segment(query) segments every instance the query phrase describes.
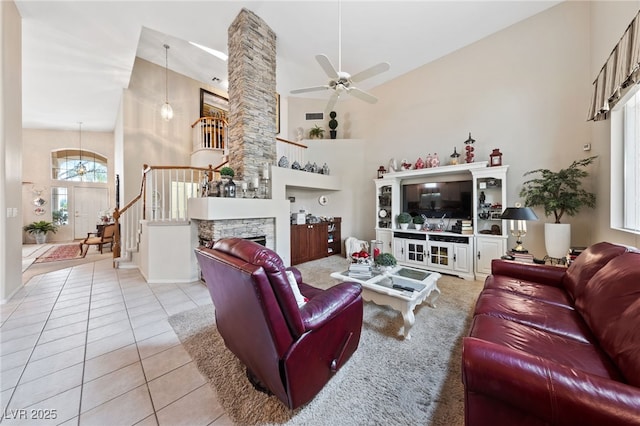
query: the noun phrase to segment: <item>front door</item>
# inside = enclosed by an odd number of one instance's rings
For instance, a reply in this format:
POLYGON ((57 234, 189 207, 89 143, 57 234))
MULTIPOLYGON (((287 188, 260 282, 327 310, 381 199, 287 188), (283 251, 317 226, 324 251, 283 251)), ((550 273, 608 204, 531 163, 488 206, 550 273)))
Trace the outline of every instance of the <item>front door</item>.
POLYGON ((108 209, 108 188, 74 187, 74 238, 79 239, 86 238, 88 232, 96 232, 96 224, 98 220, 100 212, 108 209))

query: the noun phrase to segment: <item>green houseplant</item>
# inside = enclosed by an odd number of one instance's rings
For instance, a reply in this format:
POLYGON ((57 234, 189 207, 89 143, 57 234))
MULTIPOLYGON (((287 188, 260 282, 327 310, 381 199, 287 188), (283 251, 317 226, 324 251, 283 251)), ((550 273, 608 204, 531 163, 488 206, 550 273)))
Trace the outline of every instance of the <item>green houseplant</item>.
POLYGON ((415 226, 416 229, 419 230, 421 229, 425 222, 425 220, 424 216, 420 215, 417 215, 413 217, 412 222, 415 226))
POLYGON ((540 177, 524 181, 520 195, 524 200, 526 206, 533 207, 542 206, 546 217, 553 215, 555 220, 553 224, 545 223, 545 244, 549 257, 560 258, 565 256, 570 246, 570 224, 561 224, 561 218, 565 215, 574 216, 584 207, 595 207, 596 195, 582 188, 582 181, 589 173, 583 168, 593 163, 597 156, 592 156, 584 159, 573 161, 569 167, 555 172, 545 169, 538 169, 527 172, 523 176, 539 173, 540 177), (547 226, 549 225, 563 225, 561 226, 547 226))
POLYGON ((226 177, 233 178, 235 174, 233 169, 231 167, 225 166, 220 169, 220 173, 221 177, 226 177))
POLYGON ((316 124, 314 128, 310 129, 309 134, 311 139, 322 139, 324 136, 324 130, 323 128, 318 126, 316 124))
POLYGON ((394 256, 390 253, 382 253, 375 257, 374 262, 376 266, 390 267, 394 266, 398 263, 397 262, 394 256))
POLYGON ((338 120, 337 122, 336 117, 337 115, 335 111, 331 111, 330 114, 329 126, 330 130, 330 138, 332 139, 336 139, 337 135, 337 131, 336 129, 338 125, 338 120))
POLYGON ((24 226, 23 230, 29 234, 34 236, 36 240, 36 243, 41 244, 45 243, 48 232, 56 233, 59 227, 51 222, 45 221, 37 221, 24 226))
POLYGON ((406 212, 401 212, 397 217, 397 221, 399 224, 401 229, 407 229, 409 224, 412 222, 412 218, 410 214, 406 212))

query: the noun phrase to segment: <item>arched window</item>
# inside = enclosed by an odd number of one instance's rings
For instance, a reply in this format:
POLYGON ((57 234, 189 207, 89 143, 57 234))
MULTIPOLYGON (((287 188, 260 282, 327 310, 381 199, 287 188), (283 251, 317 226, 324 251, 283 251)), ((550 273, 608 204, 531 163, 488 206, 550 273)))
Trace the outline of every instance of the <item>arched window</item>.
POLYGON ((95 152, 91 151, 75 149, 62 149, 52 152, 52 178, 58 180, 107 183, 107 159, 103 156, 95 152))

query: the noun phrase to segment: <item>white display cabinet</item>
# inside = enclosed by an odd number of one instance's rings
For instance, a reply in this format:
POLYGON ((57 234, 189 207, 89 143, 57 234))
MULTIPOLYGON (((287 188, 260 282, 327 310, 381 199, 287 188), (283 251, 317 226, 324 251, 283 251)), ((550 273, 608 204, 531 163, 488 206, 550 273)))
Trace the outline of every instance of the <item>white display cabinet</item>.
POLYGON ((376 239, 383 241, 384 251, 393 253, 400 264, 455 275, 468 280, 482 279, 490 273, 491 261, 505 254, 508 236, 504 221, 499 218, 507 204, 507 166, 488 167, 487 162, 474 163, 415 170, 408 170, 385 174, 383 178, 374 180, 376 187, 376 207, 375 211, 376 239), (473 189, 472 200, 472 212, 473 234, 460 234, 452 232, 412 230, 400 230, 395 220, 402 207, 401 201, 402 184, 435 181, 443 182, 461 180, 472 180, 473 189))
POLYGON ((502 213, 507 206, 507 177, 508 165, 472 170, 474 193, 474 233, 476 237, 475 271, 476 279, 483 279, 491 273, 491 261, 506 254, 508 233, 505 220, 500 219, 502 213))

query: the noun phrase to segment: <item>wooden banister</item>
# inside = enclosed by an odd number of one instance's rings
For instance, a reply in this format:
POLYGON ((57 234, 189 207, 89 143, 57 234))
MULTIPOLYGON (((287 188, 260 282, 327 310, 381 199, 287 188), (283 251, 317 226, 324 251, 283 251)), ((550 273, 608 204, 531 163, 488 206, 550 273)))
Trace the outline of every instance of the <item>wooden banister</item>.
POLYGON ((276 137, 276 139, 277 141, 292 145, 305 149, 309 148, 305 145, 297 142, 291 141, 284 139, 276 137))

